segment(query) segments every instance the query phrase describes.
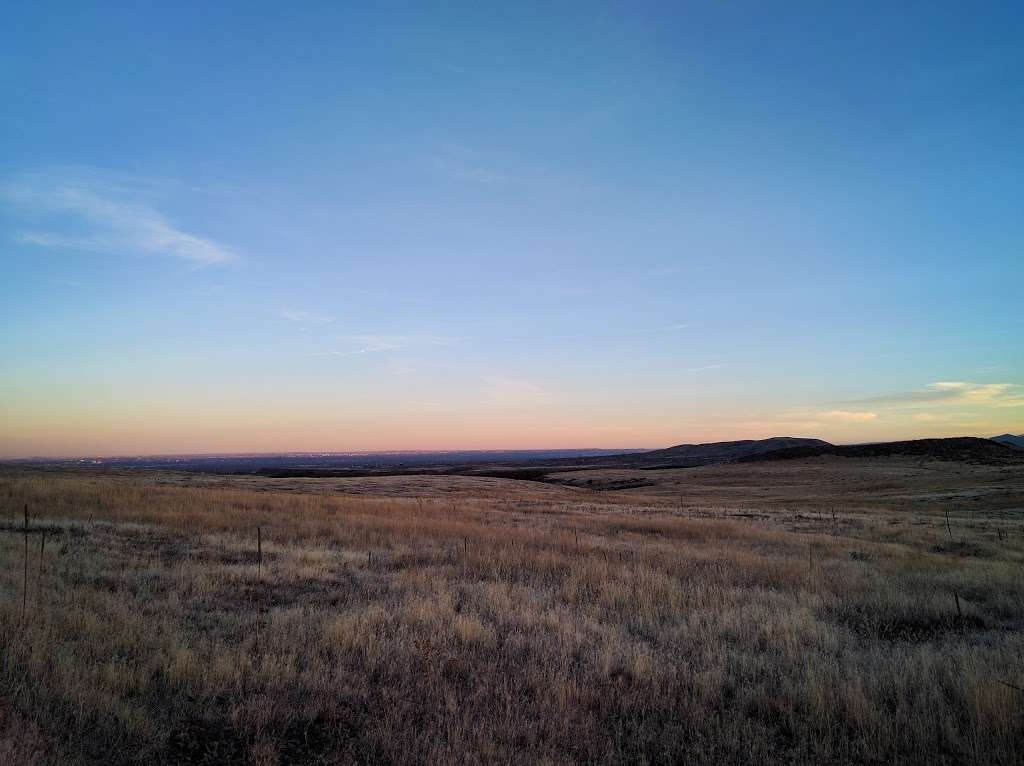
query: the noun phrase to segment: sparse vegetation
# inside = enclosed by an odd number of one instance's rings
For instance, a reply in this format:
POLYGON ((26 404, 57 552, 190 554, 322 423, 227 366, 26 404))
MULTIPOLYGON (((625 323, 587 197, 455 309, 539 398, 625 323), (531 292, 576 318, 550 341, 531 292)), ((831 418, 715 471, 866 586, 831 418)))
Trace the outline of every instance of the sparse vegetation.
MULTIPOLYGON (((797 462, 781 466, 724 466, 672 480, 713 482, 722 475, 749 489, 745 504, 716 504, 717 493, 696 485, 684 496, 584 490, 497 479, 378 477, 371 495, 340 494, 317 480, 198 479, 171 475, 11 471, 0 474, 0 500, 7 512, 0 539, 0 763, 793 763, 1019 763, 1024 757, 1024 546, 1018 471, 992 495, 999 501, 965 512, 958 497, 889 504, 839 489, 822 505, 819 485, 801 497, 754 481, 768 470, 793 471, 797 462), (28 537, 47 541, 26 547, 21 516, 26 503, 31 515, 28 537), (26 617, 21 621, 24 577, 28 581, 26 617), (22 559, 37 550, 38 567, 22 559)), ((899 494, 906 486, 890 475, 881 491, 899 494)))

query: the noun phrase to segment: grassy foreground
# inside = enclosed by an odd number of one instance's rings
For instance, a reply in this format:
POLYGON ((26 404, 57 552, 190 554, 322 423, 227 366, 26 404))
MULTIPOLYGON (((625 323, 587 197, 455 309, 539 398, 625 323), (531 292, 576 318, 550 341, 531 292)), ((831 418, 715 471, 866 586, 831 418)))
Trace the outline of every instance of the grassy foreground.
POLYGON ((209 764, 390 763, 1021 763, 1024 752, 1024 530, 1012 514, 953 516, 949 529, 941 506, 893 515, 836 508, 794 518, 731 516, 719 510, 582 492, 532 496, 525 481, 477 493, 464 486, 449 497, 380 497, 163 484, 140 477, 7 473, 0 476, 0 561, 0 763, 209 764), (26 504, 32 517, 26 536, 21 515, 26 504))

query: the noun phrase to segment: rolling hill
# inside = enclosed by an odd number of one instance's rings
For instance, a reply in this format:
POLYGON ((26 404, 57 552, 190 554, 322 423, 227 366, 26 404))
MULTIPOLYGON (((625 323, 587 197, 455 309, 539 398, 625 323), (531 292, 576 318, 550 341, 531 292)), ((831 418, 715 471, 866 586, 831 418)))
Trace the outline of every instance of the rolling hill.
POLYGON ((761 440, 745 440, 699 444, 684 444, 658 450, 625 452, 619 454, 531 457, 515 460, 496 460, 481 453, 476 461, 455 462, 442 455, 434 455, 431 460, 418 463, 399 463, 348 467, 324 466, 262 466, 251 472, 269 477, 284 478, 309 477, 350 477, 374 475, 442 475, 446 474, 535 480, 544 481, 549 473, 595 469, 611 469, 622 468, 646 470, 695 467, 715 463, 725 463, 782 449, 808 449, 833 446, 819 439, 786 437, 774 437, 761 440))
POLYGON ((989 439, 969 437, 953 437, 851 445, 797 446, 739 458, 743 461, 795 459, 829 455, 852 458, 904 456, 926 459, 987 464, 1024 463, 1024 453, 1009 446, 989 439))
POLYGON ((1020 435, 1014 435, 1007 433, 998 436, 992 437, 992 441, 998 442, 1018 449, 1024 450, 1024 434, 1020 435))
POLYGON ((730 462, 769 453, 783 449, 812 449, 832 447, 830 443, 819 439, 788 437, 774 437, 760 440, 744 440, 697 444, 683 444, 663 449, 617 456, 607 456, 600 459, 604 462, 623 464, 633 467, 653 468, 690 467, 712 463, 730 462))
POLYGON ((717 463, 728 463, 784 449, 811 449, 833 446, 821 439, 787 437, 774 437, 761 440, 744 440, 696 444, 684 444, 662 449, 624 454, 559 460, 536 460, 517 464, 493 465, 482 465, 457 472, 469 475, 478 475, 502 478, 518 478, 545 481, 550 473, 588 470, 593 469, 618 469, 651 470, 695 467, 717 463))

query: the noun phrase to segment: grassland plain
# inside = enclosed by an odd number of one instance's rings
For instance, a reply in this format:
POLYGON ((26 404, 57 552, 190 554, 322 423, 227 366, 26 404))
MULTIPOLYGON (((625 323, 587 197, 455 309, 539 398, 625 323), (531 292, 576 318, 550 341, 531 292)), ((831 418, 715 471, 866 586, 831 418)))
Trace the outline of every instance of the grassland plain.
POLYGON ((720 466, 644 474, 648 484, 623 492, 595 492, 607 472, 569 477, 576 487, 454 476, 339 480, 279 480, 155 473, 12 470, 0 471, 0 554, 0 762, 14 764, 297 763, 1021 763, 1024 747, 1024 470, 1014 468, 825 458, 774 465, 720 466))

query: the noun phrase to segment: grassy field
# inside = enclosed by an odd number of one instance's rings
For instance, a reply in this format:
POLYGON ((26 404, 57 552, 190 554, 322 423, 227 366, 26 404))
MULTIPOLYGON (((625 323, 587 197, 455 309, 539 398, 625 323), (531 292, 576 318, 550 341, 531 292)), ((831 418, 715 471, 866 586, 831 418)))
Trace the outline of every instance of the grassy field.
POLYGON ((570 477, 579 487, 457 477, 314 480, 11 470, 0 472, 0 556, 0 763, 209 764, 420 763, 1021 763, 1024 756, 1024 470, 975 466, 818 459, 655 473, 649 485, 615 493, 586 490, 588 476, 570 477))

